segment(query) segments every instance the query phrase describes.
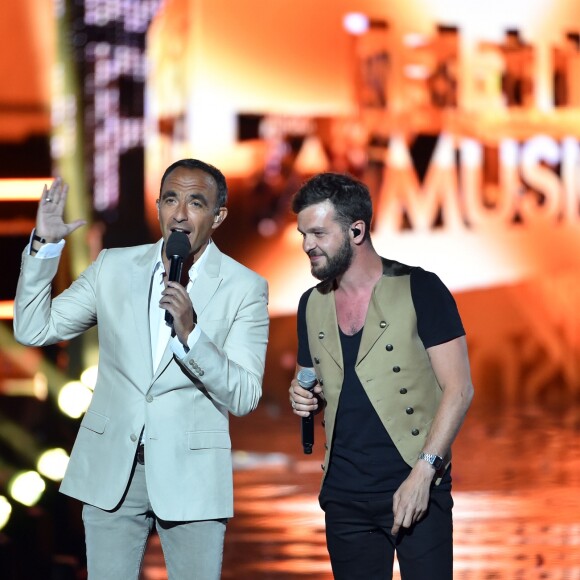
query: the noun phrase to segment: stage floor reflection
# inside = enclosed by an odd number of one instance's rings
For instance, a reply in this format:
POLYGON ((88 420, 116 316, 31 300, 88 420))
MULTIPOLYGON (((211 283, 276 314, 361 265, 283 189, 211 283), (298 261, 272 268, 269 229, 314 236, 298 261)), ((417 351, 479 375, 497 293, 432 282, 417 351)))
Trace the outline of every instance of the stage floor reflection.
MULTIPOLYGON (((547 579, 560 580, 580 580, 580 407, 549 409, 542 408, 489 410, 470 413, 454 449, 454 578, 461 580, 547 579)), ((332 575, 325 545, 324 518, 317 501, 324 436, 321 426, 317 426, 315 452, 310 457, 302 454, 299 437, 299 420, 285 410, 265 404, 251 416, 232 420, 232 435, 235 448, 235 515, 228 525, 222 579, 276 580, 331 579, 332 575)), ((167 578, 158 539, 153 536, 146 555, 142 580, 161 580, 167 578)), ((394 578, 401 578, 396 568, 394 578)))

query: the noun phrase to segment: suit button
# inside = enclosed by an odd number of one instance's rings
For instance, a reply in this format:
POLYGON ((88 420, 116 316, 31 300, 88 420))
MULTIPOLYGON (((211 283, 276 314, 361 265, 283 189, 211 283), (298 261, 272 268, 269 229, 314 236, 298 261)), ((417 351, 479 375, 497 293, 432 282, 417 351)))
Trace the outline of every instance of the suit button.
POLYGON ((413 414, 414 413, 414 409, 411 407, 407 407, 406 409, 406 413, 409 415, 413 414))
POLYGON ((387 344, 385 348, 389 352, 393 351, 393 345, 391 344, 387 344))
POLYGON ((399 370, 401 370, 399 366, 394 366, 393 369, 394 372, 397 373, 401 371, 399 370))
POLYGON ((204 370, 202 370, 200 369, 198 373, 200 375, 198 376, 203 376, 204 374, 204 370))
POLYGON ((135 442, 137 440, 137 436, 135 434, 131 434, 130 436, 130 440, 133 442, 135 442))
POLYGON ((149 402, 149 403, 153 401, 153 396, 151 395, 147 395, 146 397, 146 401, 149 402))
POLYGON ((419 435, 419 429, 415 429, 417 428, 413 429, 411 433, 412 433, 413 436, 415 436, 419 435))
POLYGON ((319 339, 323 339, 325 336, 324 332, 320 331, 322 332, 319 332, 318 337, 319 339))
POLYGON ((191 367, 195 367, 195 363, 192 359, 191 361, 190 359, 189 364, 191 367))
POLYGON ((381 329, 382 328, 384 328, 388 325, 387 324, 385 321, 381 321, 379 325, 381 329))
POLYGON ((404 388, 401 388, 399 392, 401 393, 399 394, 405 394, 407 393, 407 389, 403 387, 404 388))

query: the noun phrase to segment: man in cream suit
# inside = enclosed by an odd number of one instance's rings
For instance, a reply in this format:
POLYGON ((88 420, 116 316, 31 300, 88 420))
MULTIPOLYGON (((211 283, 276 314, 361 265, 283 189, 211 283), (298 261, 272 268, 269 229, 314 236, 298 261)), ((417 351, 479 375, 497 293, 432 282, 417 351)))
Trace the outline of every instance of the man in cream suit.
POLYGON ((232 469, 228 414, 245 415, 255 409, 260 399, 268 334, 267 284, 264 279, 220 252, 210 238, 227 216, 227 184, 220 170, 199 160, 185 159, 170 165, 163 176, 157 205, 162 238, 155 244, 102 251, 94 263, 63 293, 51 300, 51 283, 56 273, 65 237, 85 222, 64 223, 63 216, 68 187, 59 178, 42 194, 30 246, 24 251, 15 304, 14 330, 17 341, 38 347, 73 338, 97 324, 99 331, 99 362, 98 379, 90 406, 82 421, 60 491, 83 502, 89 578, 93 580, 137 580, 148 535, 155 526, 162 542, 169 578, 211 580, 220 578, 225 525, 233 513, 232 469), (169 264, 163 249, 170 235, 176 231, 186 234, 192 250, 184 264, 181 283, 168 281, 169 264), (165 323, 165 310, 173 316, 172 327, 165 323))

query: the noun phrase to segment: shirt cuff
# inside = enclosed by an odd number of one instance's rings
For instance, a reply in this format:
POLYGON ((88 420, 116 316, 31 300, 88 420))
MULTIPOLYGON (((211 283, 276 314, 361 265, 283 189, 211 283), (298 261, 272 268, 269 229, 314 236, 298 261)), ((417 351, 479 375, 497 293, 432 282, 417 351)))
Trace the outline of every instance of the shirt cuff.
POLYGON ((189 334, 187 342, 187 350, 184 346, 180 341, 177 336, 173 337, 170 342, 169 345, 172 351, 178 358, 182 359, 186 357, 188 353, 195 345, 199 339, 201 335, 201 330, 197 324, 196 324, 192 332, 189 334))
MULTIPOLYGON (((39 249, 34 255, 34 257, 44 259, 59 257, 62 253, 63 249, 65 245, 65 239, 63 239, 58 242, 54 243, 48 242, 42 245, 39 249)), ((32 255, 31 253, 33 237, 35 230, 31 234, 27 250, 28 255, 32 255)))

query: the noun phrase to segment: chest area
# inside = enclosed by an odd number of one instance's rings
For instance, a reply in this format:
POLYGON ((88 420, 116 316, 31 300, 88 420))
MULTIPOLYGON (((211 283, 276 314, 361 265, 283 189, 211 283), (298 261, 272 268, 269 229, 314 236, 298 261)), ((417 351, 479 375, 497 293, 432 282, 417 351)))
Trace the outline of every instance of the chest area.
POLYGON ((352 296, 336 295, 335 302, 338 325, 344 334, 351 336, 359 332, 364 325, 368 310, 371 296, 371 291, 352 296))

